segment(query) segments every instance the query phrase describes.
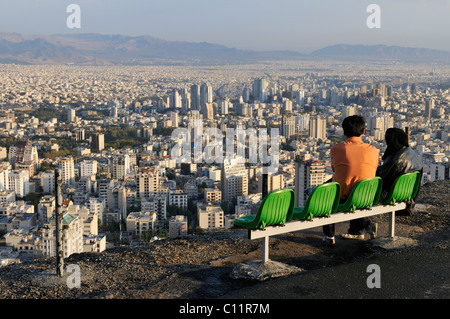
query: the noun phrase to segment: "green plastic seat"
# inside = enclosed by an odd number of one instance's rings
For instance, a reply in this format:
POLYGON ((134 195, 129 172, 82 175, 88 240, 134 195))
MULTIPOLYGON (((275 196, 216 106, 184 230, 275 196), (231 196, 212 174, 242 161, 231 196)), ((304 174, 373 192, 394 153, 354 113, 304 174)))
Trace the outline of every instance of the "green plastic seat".
POLYGON ((383 203, 385 205, 392 205, 398 202, 405 202, 415 198, 418 192, 419 186, 420 188, 421 175, 419 171, 417 171, 412 173, 404 174, 398 177, 390 189, 383 203))
POLYGON ((301 220, 310 220, 316 217, 323 217, 328 216, 336 211, 338 207, 340 195, 340 187, 339 183, 335 182, 331 182, 322 184, 314 188, 303 207, 295 207, 294 210, 293 218, 301 220))
POLYGON ((377 176, 376 177, 359 181, 354 187, 346 201, 338 205, 338 210, 344 212, 352 212, 359 209, 369 209, 378 203, 381 194, 382 188, 382 181, 381 177, 377 176))
POLYGON ((283 225, 284 224, 292 219, 294 204, 295 206, 295 194, 293 189, 284 189, 271 192, 264 198, 260 206, 256 215, 249 215, 237 218, 234 221, 234 225, 237 226, 250 229, 263 229, 267 226, 283 225))

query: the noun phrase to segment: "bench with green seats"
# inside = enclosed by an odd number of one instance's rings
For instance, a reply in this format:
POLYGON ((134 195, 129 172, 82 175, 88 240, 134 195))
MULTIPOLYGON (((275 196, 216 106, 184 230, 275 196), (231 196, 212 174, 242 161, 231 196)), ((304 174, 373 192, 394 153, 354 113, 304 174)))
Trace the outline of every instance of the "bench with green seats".
POLYGON ((234 225, 250 229, 263 229, 269 226, 283 225, 292 219, 295 201, 295 192, 291 189, 283 189, 281 190, 273 191, 264 198, 260 206, 256 215, 249 215, 234 219, 234 225))
POLYGON ((295 197, 293 189, 285 189, 272 192, 263 199, 257 214, 234 219, 234 225, 248 229, 248 235, 249 239, 263 238, 263 251, 262 262, 269 261, 268 249, 270 236, 308 229, 331 224, 348 221, 359 218, 385 214, 389 213, 391 217, 389 223, 390 237, 394 239, 395 212, 406 208, 406 202, 416 197, 419 189, 421 176, 420 172, 413 172, 399 177, 391 187, 385 199, 379 203, 382 187, 382 181, 380 177, 376 177, 358 182, 345 202, 339 204, 340 194, 340 188, 338 183, 330 182, 315 187, 309 196, 304 207, 294 207, 295 197))
POLYGON ((340 187, 339 183, 335 182, 330 182, 318 186, 314 188, 308 197, 304 207, 295 207, 293 217, 294 219, 305 220, 311 220, 316 217, 326 217, 337 211, 339 203, 340 193, 340 187))

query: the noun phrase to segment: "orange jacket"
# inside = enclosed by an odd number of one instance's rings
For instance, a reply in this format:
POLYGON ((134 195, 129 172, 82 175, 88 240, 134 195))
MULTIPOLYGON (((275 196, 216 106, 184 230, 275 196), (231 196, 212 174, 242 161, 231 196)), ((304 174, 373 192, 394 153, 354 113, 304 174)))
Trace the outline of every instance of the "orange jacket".
POLYGON ((341 187, 341 200, 347 199, 353 187, 361 180, 375 177, 379 159, 379 150, 373 146, 362 142, 361 137, 349 137, 347 141, 333 146, 330 151, 331 159, 331 165, 334 175, 332 180, 339 183, 341 187))

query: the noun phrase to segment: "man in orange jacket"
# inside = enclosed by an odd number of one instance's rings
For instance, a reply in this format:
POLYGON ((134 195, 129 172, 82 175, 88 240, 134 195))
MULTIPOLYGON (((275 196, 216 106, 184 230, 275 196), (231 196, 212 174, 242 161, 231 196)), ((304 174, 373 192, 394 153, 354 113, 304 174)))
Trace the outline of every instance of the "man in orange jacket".
MULTIPOLYGON (((339 183, 341 188, 341 203, 346 200, 354 186, 361 180, 375 177, 379 159, 379 153, 378 149, 371 145, 363 143, 361 136, 365 133, 365 121, 363 117, 355 114, 344 119, 342 125, 347 141, 333 146, 330 151, 331 157, 331 164, 334 174, 332 181, 339 183)), ((372 237, 376 236, 377 224, 373 223, 367 218, 362 218, 351 221, 348 233, 341 235, 343 238, 356 239, 364 239, 364 234, 367 233, 372 237)), ((335 245, 335 224, 323 226, 323 230, 325 235, 323 240, 327 245, 335 245)))

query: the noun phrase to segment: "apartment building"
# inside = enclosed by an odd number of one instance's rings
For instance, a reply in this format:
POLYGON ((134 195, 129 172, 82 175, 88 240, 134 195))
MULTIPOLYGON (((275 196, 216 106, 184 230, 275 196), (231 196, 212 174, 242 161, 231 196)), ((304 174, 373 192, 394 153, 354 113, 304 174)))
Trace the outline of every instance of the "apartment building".
POLYGON ((48 221, 52 216, 56 209, 56 201, 55 196, 51 195, 44 195, 40 200, 38 206, 38 220, 40 224, 46 224, 48 221))
POLYGON ((188 205, 188 195, 182 190, 170 190, 169 193, 168 198, 169 196, 169 205, 175 205, 180 208, 183 209, 187 209, 188 205))
POLYGON ((141 199, 149 198, 150 197, 157 191, 159 184, 159 177, 157 172, 141 172, 137 174, 136 179, 136 187, 137 197, 141 199))
POLYGON ((75 186, 75 179, 74 162, 73 158, 70 156, 71 157, 60 158, 58 161, 58 167, 61 171, 61 175, 62 183, 65 184, 70 187, 75 186))
POLYGON ((126 219, 126 228, 127 232, 131 233, 136 238, 141 239, 143 234, 146 232, 153 231, 155 228, 155 223, 157 219, 156 213, 152 212, 131 212, 126 219))
POLYGON ((15 144, 10 146, 9 151, 9 161, 13 168, 16 168, 16 164, 23 163, 29 163, 33 164, 35 169, 38 169, 39 165, 38 152, 36 146, 33 146, 31 142, 27 140, 23 141, 20 141, 15 144))
POLYGON ((206 188, 204 191, 204 198, 206 202, 213 203, 218 203, 220 204, 222 200, 222 192, 217 188, 206 188))
POLYGON ((203 229, 216 228, 224 228, 224 213, 221 207, 217 205, 209 203, 209 204, 203 206, 199 206, 197 210, 197 214, 198 226, 203 229))
POLYGON ((230 202, 236 197, 242 195, 248 195, 248 171, 243 163, 240 162, 236 159, 230 159, 232 160, 225 159, 222 165, 221 186, 223 200, 230 202))
POLYGON ((304 161, 301 159, 297 158, 295 162, 295 192, 296 202, 295 206, 302 206, 305 204, 308 197, 306 190, 322 184, 326 181, 325 178, 326 174, 325 173, 326 165, 321 161, 312 159, 304 161))
POLYGON ((173 237, 186 236, 188 232, 188 221, 187 216, 182 215, 178 215, 176 216, 172 216, 169 221, 169 237, 173 237))
POLYGON ((86 177, 91 176, 96 174, 98 170, 98 165, 97 161, 93 160, 85 160, 80 163, 80 177, 86 177))
MULTIPOLYGON (((75 253, 82 253, 84 244, 83 237, 83 229, 82 220, 77 215, 73 215, 65 212, 63 214, 63 257, 66 258, 75 253)), ((47 224, 42 228, 43 252, 48 257, 56 257, 56 227, 55 218, 51 218, 47 224)))

